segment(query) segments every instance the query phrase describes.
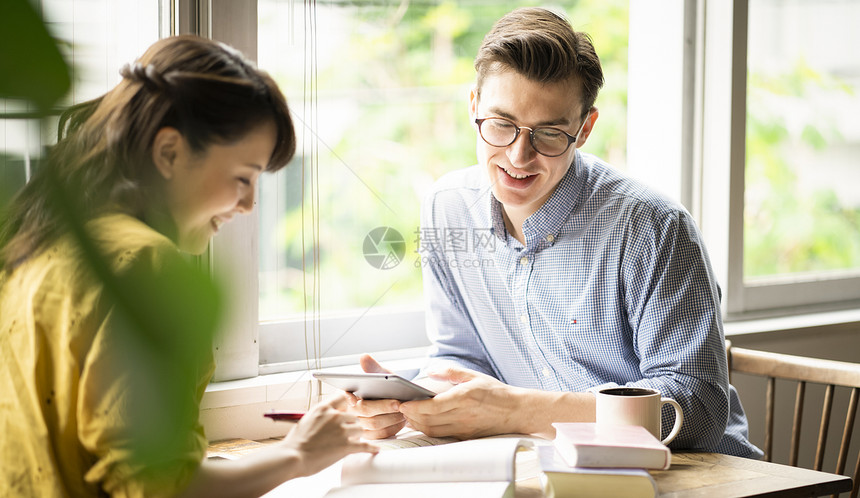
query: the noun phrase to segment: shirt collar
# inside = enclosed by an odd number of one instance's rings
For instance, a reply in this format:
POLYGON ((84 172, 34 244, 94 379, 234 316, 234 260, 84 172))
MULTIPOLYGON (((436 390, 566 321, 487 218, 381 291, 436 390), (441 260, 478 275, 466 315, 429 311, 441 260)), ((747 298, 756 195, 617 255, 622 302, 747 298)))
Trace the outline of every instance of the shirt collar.
MULTIPOLYGON (((525 248, 536 251, 551 246, 558 237, 559 232, 577 203, 578 184, 581 177, 579 173, 582 168, 580 154, 577 149, 574 160, 550 197, 537 211, 525 220, 523 228, 526 241, 525 248)), ((503 242, 507 243, 507 232, 504 221, 501 204, 491 193, 490 197, 490 211, 494 234, 503 242)))

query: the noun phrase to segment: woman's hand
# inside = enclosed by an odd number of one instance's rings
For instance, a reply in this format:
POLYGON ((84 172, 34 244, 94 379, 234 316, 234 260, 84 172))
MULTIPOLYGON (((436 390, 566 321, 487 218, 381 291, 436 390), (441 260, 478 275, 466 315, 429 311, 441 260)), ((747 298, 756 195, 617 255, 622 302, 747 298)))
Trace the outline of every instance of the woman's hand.
POLYGON ((369 443, 360 441, 362 430, 356 416, 345 412, 347 401, 343 395, 319 404, 309 410, 285 438, 282 444, 298 453, 298 476, 306 476, 318 472, 351 453, 366 452, 377 453, 379 448, 369 443))

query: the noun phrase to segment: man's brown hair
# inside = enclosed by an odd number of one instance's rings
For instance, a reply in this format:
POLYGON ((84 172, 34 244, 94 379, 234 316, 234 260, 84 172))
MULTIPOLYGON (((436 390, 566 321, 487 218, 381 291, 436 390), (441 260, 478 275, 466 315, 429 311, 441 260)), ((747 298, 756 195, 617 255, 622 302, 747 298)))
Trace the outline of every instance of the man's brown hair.
POLYGON ((511 69, 531 80, 541 83, 554 83, 574 79, 580 83, 582 92, 582 118, 593 106, 598 93, 604 82, 601 64, 588 34, 574 31, 570 23, 561 16, 542 8, 519 8, 502 17, 485 36, 475 59, 478 92, 487 75, 511 69))

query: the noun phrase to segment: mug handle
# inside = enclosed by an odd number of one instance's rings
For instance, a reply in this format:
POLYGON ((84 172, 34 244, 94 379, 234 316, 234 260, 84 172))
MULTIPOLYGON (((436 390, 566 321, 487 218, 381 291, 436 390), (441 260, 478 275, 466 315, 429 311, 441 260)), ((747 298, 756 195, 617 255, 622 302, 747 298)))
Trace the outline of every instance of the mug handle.
POLYGON ((683 420, 683 415, 681 407, 674 399, 666 398, 661 398, 661 410, 664 404, 671 404, 675 411, 675 423, 669 435, 660 442, 665 445, 666 445, 676 437, 680 431, 683 420))

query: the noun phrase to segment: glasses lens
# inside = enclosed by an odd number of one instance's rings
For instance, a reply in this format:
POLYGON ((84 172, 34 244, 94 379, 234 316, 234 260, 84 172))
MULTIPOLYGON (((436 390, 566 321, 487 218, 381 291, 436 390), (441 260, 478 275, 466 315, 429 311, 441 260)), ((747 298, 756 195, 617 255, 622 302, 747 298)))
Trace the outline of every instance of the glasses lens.
POLYGON ((564 153, 567 148, 569 143, 567 135, 555 128, 538 128, 534 130, 534 145, 537 151, 548 156, 555 156, 564 153))
POLYGON ((503 147, 511 144, 514 140, 517 134, 517 127, 511 122, 502 118, 487 118, 480 123, 479 130, 482 137, 490 146, 503 147))
MULTIPOLYGON (((497 147, 505 147, 513 143, 518 133, 518 127, 512 122, 504 118, 486 118, 480 121, 479 130, 481 136, 489 145, 497 147)), ((567 134, 556 128, 546 127, 539 127, 534 130, 532 144, 537 152, 548 157, 555 157, 564 153, 568 148, 570 144, 567 134)))

